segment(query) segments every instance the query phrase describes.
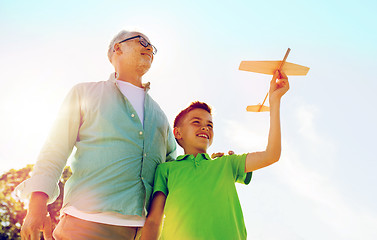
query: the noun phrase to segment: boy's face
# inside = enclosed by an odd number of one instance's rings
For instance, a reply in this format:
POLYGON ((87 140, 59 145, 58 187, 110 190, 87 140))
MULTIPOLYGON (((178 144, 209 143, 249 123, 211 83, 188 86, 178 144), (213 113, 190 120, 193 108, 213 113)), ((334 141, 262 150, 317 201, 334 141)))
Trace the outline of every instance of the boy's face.
POLYGON ((199 108, 192 110, 182 119, 182 121, 180 125, 174 129, 174 134, 177 140, 179 140, 180 144, 185 150, 185 154, 189 154, 206 153, 207 148, 212 144, 214 134, 213 129, 213 125, 212 118, 211 114, 204 110, 199 108))

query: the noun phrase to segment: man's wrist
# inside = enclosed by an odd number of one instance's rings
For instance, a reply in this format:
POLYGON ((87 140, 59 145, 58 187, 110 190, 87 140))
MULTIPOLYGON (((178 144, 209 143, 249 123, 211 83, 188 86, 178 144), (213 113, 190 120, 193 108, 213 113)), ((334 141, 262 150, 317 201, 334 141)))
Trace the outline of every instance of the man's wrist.
POLYGON ((28 211, 32 213, 39 213, 37 214, 46 213, 47 215, 47 206, 48 196, 46 193, 40 192, 33 192, 30 198, 29 206, 28 211))

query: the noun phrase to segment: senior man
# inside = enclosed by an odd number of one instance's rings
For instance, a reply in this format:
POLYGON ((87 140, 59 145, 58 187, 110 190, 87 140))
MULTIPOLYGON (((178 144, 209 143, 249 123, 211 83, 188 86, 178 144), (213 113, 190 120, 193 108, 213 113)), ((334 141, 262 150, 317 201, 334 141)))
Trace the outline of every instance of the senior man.
POLYGON ((45 239, 51 239, 51 226, 47 211, 47 204, 55 201, 60 192, 57 183, 72 151, 75 146, 77 151, 71 164, 72 175, 65 185, 64 198, 61 218, 53 233, 54 239, 138 239, 146 216, 153 184, 154 172, 158 164, 175 159, 176 145, 167 118, 156 102, 148 95, 149 83, 142 84, 142 76, 149 70, 157 50, 145 35, 139 32, 120 31, 109 44, 108 57, 115 70, 107 81, 81 83, 74 86, 66 98, 51 132, 39 155, 31 177, 17 187, 16 192, 21 198, 29 198, 30 202, 21 233, 22 239, 39 239, 40 230, 44 232, 45 239))

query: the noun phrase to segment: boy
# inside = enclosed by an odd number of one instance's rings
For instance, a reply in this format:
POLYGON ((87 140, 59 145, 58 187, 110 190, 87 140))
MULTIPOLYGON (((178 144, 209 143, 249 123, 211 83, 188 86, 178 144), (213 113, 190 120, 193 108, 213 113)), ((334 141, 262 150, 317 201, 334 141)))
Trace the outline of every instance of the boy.
POLYGON ((161 239, 177 239, 181 240, 192 239, 232 239, 237 240, 246 238, 246 230, 241 209, 234 182, 240 182, 246 184, 250 183, 252 171, 265 167, 279 160, 281 151, 280 114, 280 99, 289 89, 288 79, 283 72, 276 72, 281 80, 270 82, 270 129, 266 151, 249 153, 241 155, 228 155, 212 160, 206 152, 208 147, 212 144, 213 136, 213 126, 211 110, 206 103, 194 102, 177 116, 174 122, 174 134, 177 142, 184 150, 185 155, 178 157, 176 161, 160 164, 156 170, 154 188, 154 194, 149 214, 142 232, 142 240, 158 239, 164 213, 165 217, 161 239))

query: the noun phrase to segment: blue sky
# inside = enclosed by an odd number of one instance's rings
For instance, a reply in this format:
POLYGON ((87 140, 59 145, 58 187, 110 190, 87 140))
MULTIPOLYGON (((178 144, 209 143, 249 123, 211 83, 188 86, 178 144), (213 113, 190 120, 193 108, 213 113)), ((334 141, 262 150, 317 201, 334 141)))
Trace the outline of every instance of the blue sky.
POLYGON ((263 150, 267 142, 269 116, 265 113, 246 113, 246 106, 263 101, 271 77, 237 70, 241 60, 281 60, 288 46, 292 49, 287 61, 311 67, 307 77, 289 77, 291 89, 282 100, 282 132, 283 150, 281 160, 273 166, 256 171, 249 186, 237 186, 250 239, 377 239, 376 173, 377 159, 373 149, 377 132, 376 94, 377 82, 375 73, 377 52, 376 1, 351 2, 339 1, 186 1, 114 1, 12 1, 0 0, 0 102, 1 120, 0 151, 0 172, 34 163, 64 97, 72 86, 80 82, 106 80, 113 69, 106 57, 108 43, 115 34, 122 29, 136 28, 148 35, 158 51, 151 69, 144 77, 144 82, 151 81, 151 95, 164 109, 171 123, 178 111, 194 100, 204 101, 214 107, 215 139, 209 152, 233 150, 238 153, 263 150))

